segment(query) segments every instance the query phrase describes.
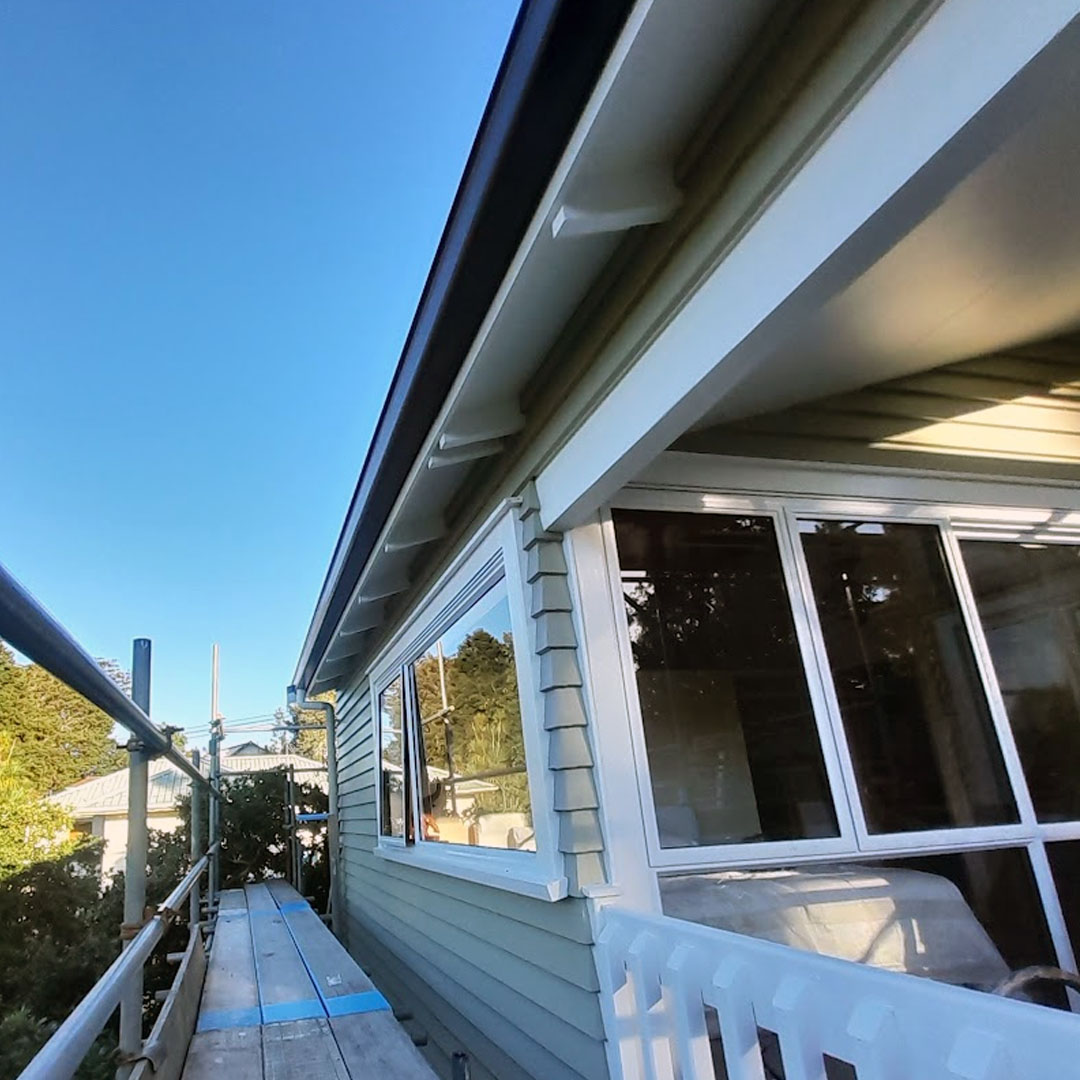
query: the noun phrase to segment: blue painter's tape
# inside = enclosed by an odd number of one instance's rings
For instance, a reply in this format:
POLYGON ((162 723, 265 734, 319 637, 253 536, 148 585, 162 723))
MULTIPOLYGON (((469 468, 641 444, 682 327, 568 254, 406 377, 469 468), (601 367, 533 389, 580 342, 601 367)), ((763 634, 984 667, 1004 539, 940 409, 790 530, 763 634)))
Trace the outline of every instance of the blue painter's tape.
POLYGON ((329 816, 326 812, 321 813, 303 813, 295 815, 298 822, 318 822, 327 820, 329 816))
POLYGON ((262 1009, 262 1023, 272 1023, 313 1018, 321 1018, 327 1015, 321 1003, 317 998, 299 1001, 269 1004, 263 1004, 262 1009))
POLYGON ((390 1010, 390 1005, 380 992, 376 990, 366 991, 324 999, 327 1012, 330 1017, 349 1015, 359 1013, 390 1010))
POLYGON ((279 910, 284 913, 308 909, 311 906, 305 901, 302 900, 298 901, 290 901, 281 905, 279 910))
POLYGON ((197 1025, 197 1031, 206 1031, 221 1030, 242 1027, 259 1026, 262 1021, 261 1010, 257 1007, 214 1010, 207 1010, 199 1015, 197 1025))

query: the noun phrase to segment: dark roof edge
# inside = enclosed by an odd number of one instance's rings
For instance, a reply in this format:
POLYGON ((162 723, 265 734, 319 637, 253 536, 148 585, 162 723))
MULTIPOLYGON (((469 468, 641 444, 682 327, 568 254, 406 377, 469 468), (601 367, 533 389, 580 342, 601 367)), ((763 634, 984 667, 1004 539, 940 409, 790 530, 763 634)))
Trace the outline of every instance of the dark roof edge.
POLYGON ((299 686, 308 686, 409 472, 495 296, 606 59, 631 8, 633 0, 524 0, 502 61, 371 442, 316 607, 295 678, 299 686), (359 507, 360 516, 351 531, 349 525, 359 507))

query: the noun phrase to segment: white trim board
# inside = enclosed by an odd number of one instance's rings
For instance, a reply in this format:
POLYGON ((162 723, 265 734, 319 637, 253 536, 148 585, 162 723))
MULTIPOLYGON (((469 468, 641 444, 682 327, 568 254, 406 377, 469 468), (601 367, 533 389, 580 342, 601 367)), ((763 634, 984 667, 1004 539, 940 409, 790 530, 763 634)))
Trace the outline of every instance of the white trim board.
POLYGON ((629 484, 626 489, 743 492, 754 495, 793 495, 824 498, 884 499, 893 502, 973 506, 1040 507, 1080 512, 1080 483, 1004 476, 994 478, 980 473, 969 474, 872 466, 741 457, 669 451, 662 453, 629 484))

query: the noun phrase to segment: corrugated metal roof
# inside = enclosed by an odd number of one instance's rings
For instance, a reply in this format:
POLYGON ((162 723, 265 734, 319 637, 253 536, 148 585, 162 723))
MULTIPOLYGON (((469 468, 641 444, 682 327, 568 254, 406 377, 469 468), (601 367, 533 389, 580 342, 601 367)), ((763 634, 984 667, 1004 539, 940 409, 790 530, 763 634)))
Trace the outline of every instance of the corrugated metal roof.
MULTIPOLYGON (((126 815, 128 802, 128 768, 78 783, 50 796, 50 801, 71 809, 77 818, 98 815, 126 815)), ((149 765, 148 812, 164 812, 174 809, 181 797, 190 792, 191 780, 165 759, 155 759, 149 765)), ((248 773, 292 765, 298 768, 323 768, 322 763, 309 758, 293 754, 262 753, 257 755, 222 755, 222 773, 248 773)), ((327 783, 325 772, 314 774, 303 774, 298 778, 304 782, 316 784, 326 791, 327 783)), ((204 757, 200 768, 204 775, 208 775, 208 759, 204 757)))

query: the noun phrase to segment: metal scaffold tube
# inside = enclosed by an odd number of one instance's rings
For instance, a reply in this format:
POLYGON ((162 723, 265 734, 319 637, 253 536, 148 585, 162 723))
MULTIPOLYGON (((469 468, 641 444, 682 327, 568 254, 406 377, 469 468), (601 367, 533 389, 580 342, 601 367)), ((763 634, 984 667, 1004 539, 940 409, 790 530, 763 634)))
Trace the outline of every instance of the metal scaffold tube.
POLYGON ((220 840, 221 818, 220 798, 221 792, 220 746, 223 739, 223 723, 218 711, 219 647, 215 642, 212 649, 211 695, 211 734, 209 742, 210 758, 210 788, 216 797, 211 799, 208 810, 209 842, 214 853, 210 864, 207 903, 211 918, 216 905, 220 884, 220 859, 217 846, 220 840))
MULTIPOLYGON (((129 768, 127 840, 123 921, 121 936, 127 949, 131 940, 142 928, 146 903, 148 848, 148 796, 149 756, 138 739, 133 735, 128 744, 129 768)), ((126 1080, 142 1048, 142 1004, 144 983, 143 968, 139 966, 131 972, 121 998, 120 1011, 117 1080, 126 1080)), ((147 639, 136 639, 133 648, 132 681, 132 698, 145 715, 150 713, 151 642, 147 639)))
MULTIPOLYGON (((202 841, 202 794, 198 786, 192 784, 190 808, 190 857, 193 867, 201 858, 202 841)), ((200 892, 198 882, 196 882, 189 897, 189 921, 191 932, 197 932, 200 919, 200 892)), ((192 752, 192 763, 198 769, 200 765, 200 752, 195 748, 192 752)))
POLYGON ((129 731, 128 824, 121 954, 20 1075, 28 1080, 67 1080, 76 1070, 115 1010, 120 1007, 118 1078, 126 1078, 142 1052, 143 965, 173 919, 180 904, 191 894, 190 910, 194 927, 199 923, 198 880, 218 854, 215 842, 202 857, 201 798, 205 789, 213 817, 219 822, 218 798, 197 766, 172 746, 170 734, 150 721, 150 682, 151 642, 144 638, 134 642, 131 698, 22 586, 0 565, 0 638, 77 692, 129 731), (192 780, 192 869, 148 922, 146 916, 148 856, 148 786, 150 761, 161 756, 192 780))
POLYGON ((0 564, 0 637, 33 662, 37 663, 99 708, 139 739, 151 756, 163 756, 195 782, 205 783, 205 779, 193 767, 186 757, 172 746, 169 736, 150 721, 149 716, 103 671, 99 665, 41 605, 0 564))
POLYGON ((209 860, 208 854, 199 860, 162 904, 157 913, 140 931, 53 1035, 20 1075, 19 1080, 69 1080, 75 1073, 87 1053, 115 1010, 134 970, 140 970, 164 934, 180 906, 207 867, 209 860))

